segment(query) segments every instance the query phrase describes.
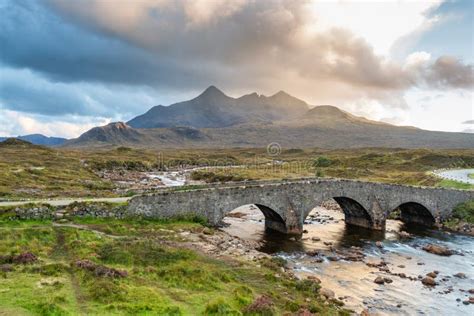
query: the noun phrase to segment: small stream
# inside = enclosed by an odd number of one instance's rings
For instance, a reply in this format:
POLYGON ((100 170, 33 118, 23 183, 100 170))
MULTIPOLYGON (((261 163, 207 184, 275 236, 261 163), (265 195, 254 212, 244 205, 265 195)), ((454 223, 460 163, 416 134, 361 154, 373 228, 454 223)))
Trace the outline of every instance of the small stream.
POLYGON ((474 185, 474 178, 469 177, 471 176, 469 175, 474 174, 474 169, 452 169, 450 170, 437 170, 433 172, 436 175, 442 178, 474 185))
POLYGON ((338 298, 342 299, 346 307, 359 312, 366 309, 379 315, 461 315, 474 313, 474 305, 465 305, 462 301, 469 299, 468 289, 474 289, 474 238, 435 230, 407 226, 398 221, 388 220, 386 232, 377 232, 345 225, 343 212, 318 207, 313 210, 304 226, 307 231, 299 241, 277 234, 264 232, 264 217, 254 206, 246 206, 233 211, 241 213, 239 218, 226 216, 225 221, 228 225, 223 230, 239 238, 260 241, 263 245, 260 250, 286 259, 289 265, 300 278, 312 274, 321 279, 323 287, 333 290, 338 298), (420 248, 427 243, 443 245, 458 252, 459 255, 444 257, 428 253, 420 248), (440 272, 435 280, 440 284, 434 287, 425 287, 417 277, 436 270, 440 272), (346 261, 341 253, 357 250, 364 255, 363 261, 346 261), (390 273, 381 271, 376 267, 370 267, 365 263, 379 263, 382 259, 387 263, 390 273), (375 284, 374 280, 377 276, 388 277, 394 282, 381 285, 375 284), (401 239, 398 233, 403 230, 413 235, 411 239, 401 239), (461 271, 468 278, 460 278, 453 276, 461 271), (383 242, 382 248, 376 246, 375 241, 383 242), (407 277, 395 275, 403 272, 407 277))

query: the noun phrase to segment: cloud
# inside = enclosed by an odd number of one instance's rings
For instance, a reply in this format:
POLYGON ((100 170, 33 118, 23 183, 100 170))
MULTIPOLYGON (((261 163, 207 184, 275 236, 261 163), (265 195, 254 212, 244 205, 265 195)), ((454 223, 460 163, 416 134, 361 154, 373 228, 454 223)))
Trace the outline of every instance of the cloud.
POLYGON ((436 60, 434 64, 433 64, 425 70, 426 74, 425 79, 428 86, 440 88, 458 88, 469 89, 474 87, 474 69, 472 65, 465 65, 456 58, 448 56, 442 56, 436 60))
POLYGON ((285 90, 314 104, 332 104, 358 108, 362 112, 380 113, 376 116, 392 121, 399 120, 386 109, 397 111, 410 108, 405 96, 411 89, 434 90, 470 90, 474 85, 472 65, 450 56, 436 56, 424 51, 415 52, 403 59, 392 59, 388 53, 397 40, 435 23, 443 17, 427 14, 438 7, 440 2, 392 2, 381 4, 348 3, 343 1, 331 4, 307 1, 278 0, 270 1, 244 0, 225 1, 189 0, 155 0, 117 1, 95 0, 69 1, 65 0, 23 1, 5 0, 0 6, 0 40, 2 47, 0 58, 0 106, 11 111, 53 116, 98 116, 113 119, 139 113, 163 99, 162 91, 176 94, 203 89, 213 83, 232 93, 245 93, 255 90, 266 94, 285 90))
POLYGON ((77 83, 65 82, 54 82, 35 72, 25 69, 18 69, 2 67, 2 74, 0 78, 0 107, 17 112, 39 114, 53 117, 66 115, 107 117, 113 119, 128 119, 148 109, 157 98, 157 91, 144 87, 128 86, 113 84, 104 84, 81 82, 77 83))
POLYGON ((468 120, 463 122, 461 123, 463 124, 474 124, 474 120, 468 120))
MULTIPOLYGON (((445 56, 431 63, 426 61, 416 67, 394 61, 376 54, 374 46, 389 46, 379 43, 383 39, 392 43, 401 36, 429 20, 425 12, 438 6, 440 2, 402 4, 395 2, 384 5, 368 6, 342 3, 347 15, 367 7, 369 18, 365 15, 357 15, 346 22, 328 22, 329 12, 340 12, 335 4, 329 6, 311 2, 277 1, 151 1, 145 0, 122 3, 118 7, 109 1, 91 0, 76 2, 61 0, 50 0, 51 6, 61 14, 75 21, 84 27, 143 49, 158 60, 164 60, 169 67, 164 69, 165 73, 178 79, 176 84, 195 86, 200 82, 220 82, 225 86, 238 87, 244 84, 266 88, 276 86, 323 83, 336 88, 342 84, 366 89, 365 95, 374 98, 382 98, 418 85, 430 88, 468 88, 472 86, 472 66, 463 64, 460 60, 445 56), (382 9, 398 12, 396 20, 388 20, 378 11, 382 9), (374 26, 379 19, 381 24, 383 19, 386 31, 382 32, 374 26), (399 17, 404 14, 404 23, 401 27, 399 17), (194 78, 186 80, 188 73, 194 73, 194 78), (359 32, 355 35, 349 28, 359 32)), ((361 95, 353 90, 349 97, 361 95)), ((149 65, 153 69, 161 65, 149 65)))
POLYGON ((68 138, 73 138, 90 129, 96 126, 108 124, 111 119, 86 116, 73 116, 57 117, 53 120, 49 117, 27 114, 0 108, 0 136, 10 136, 14 137, 27 134, 40 133, 47 136, 60 136, 68 138))

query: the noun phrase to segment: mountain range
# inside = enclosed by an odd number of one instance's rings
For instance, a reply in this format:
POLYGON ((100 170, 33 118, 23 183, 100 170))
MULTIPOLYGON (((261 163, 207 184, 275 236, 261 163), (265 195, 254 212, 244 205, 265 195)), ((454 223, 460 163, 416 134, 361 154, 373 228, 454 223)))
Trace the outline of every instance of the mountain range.
MULTIPOLYGON (((63 145, 65 143, 67 139, 65 138, 55 137, 51 137, 45 136, 41 134, 30 134, 28 135, 18 136, 15 138, 26 141, 36 145, 40 145, 52 147, 55 147, 63 145)), ((10 138, 11 137, 0 137, 0 142, 2 142, 10 138)))
POLYGON ((282 91, 268 97, 254 93, 237 98, 233 98, 226 95, 214 86, 210 86, 201 94, 197 97, 191 100, 177 103, 169 106, 154 106, 144 114, 136 117, 126 123, 133 128, 157 128, 166 127, 185 126, 197 128, 215 128, 232 126, 244 123, 255 122, 269 122, 297 117, 305 113, 308 109, 308 105, 303 101, 289 95, 282 91))
POLYGON ((262 147, 275 142, 286 148, 305 147, 340 148, 371 147, 432 148, 474 148, 474 139, 473 134, 429 131, 411 127, 397 126, 356 116, 330 105, 312 106, 301 100, 281 91, 271 96, 266 96, 253 93, 237 98, 229 97, 213 85, 195 98, 167 106, 159 105, 125 123, 117 122, 91 129, 77 138, 64 142, 65 147, 87 147, 122 146, 154 148, 172 148, 197 147, 201 148, 234 147, 262 147))

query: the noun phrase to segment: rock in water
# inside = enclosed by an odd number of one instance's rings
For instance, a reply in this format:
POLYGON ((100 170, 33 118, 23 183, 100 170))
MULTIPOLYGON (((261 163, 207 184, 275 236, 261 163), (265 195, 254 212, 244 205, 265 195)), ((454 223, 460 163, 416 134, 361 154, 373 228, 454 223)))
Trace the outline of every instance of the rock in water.
POLYGON ((379 284, 384 284, 385 282, 384 278, 380 276, 378 276, 374 281, 374 283, 379 284))
POLYGON ((422 283, 427 286, 435 286, 437 284, 436 281, 431 277, 427 276, 421 280, 422 283))
POLYGON ((437 245, 430 244, 426 244, 422 249, 426 251, 437 255, 444 256, 450 256, 454 254, 455 253, 451 250, 445 247, 437 245))
POLYGON ((466 274, 465 274, 461 272, 454 274, 454 276, 461 279, 465 279, 467 278, 466 274))
POLYGON ((433 278, 433 279, 437 277, 437 274, 434 272, 429 272, 431 273, 427 273, 426 276, 433 278))

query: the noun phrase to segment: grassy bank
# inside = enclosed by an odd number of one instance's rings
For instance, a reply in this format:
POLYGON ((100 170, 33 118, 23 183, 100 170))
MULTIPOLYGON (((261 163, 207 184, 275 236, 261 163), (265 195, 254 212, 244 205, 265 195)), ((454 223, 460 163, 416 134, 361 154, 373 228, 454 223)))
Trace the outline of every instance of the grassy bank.
POLYGON ((333 303, 323 303, 318 293, 319 286, 311 281, 297 281, 280 271, 281 262, 268 259, 258 262, 244 262, 233 259, 217 260, 189 248, 185 232, 196 234, 205 229, 200 223, 180 221, 165 222, 84 219, 74 222, 77 227, 55 226, 47 221, 0 222, 0 309, 0 314, 17 315, 224 315, 265 315, 293 313, 303 308, 324 315, 348 314, 333 303))

